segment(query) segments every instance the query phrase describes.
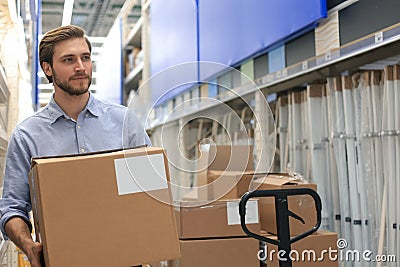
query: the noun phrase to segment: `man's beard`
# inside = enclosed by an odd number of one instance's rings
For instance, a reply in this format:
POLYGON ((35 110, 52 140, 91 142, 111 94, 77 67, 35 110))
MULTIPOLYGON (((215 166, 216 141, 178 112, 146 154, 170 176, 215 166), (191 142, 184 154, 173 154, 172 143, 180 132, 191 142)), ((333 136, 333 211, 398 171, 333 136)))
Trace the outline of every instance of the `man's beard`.
POLYGON ((71 78, 86 77, 88 78, 88 83, 87 87, 85 87, 77 88, 70 85, 68 81, 62 82, 57 78, 57 75, 53 68, 53 83, 55 84, 61 89, 65 92, 72 96, 78 96, 86 93, 88 90, 91 84, 91 76, 89 75, 83 74, 85 75, 76 75, 71 78))

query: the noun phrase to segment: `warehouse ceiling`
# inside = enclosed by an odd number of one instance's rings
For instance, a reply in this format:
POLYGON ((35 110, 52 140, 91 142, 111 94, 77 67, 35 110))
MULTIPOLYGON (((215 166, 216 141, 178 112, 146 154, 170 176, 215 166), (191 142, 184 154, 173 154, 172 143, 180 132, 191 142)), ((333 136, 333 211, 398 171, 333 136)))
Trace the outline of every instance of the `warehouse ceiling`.
MULTIPOLYGON (((126 0, 75 0, 74 3, 71 24, 81 26, 85 31, 87 36, 96 37, 106 37, 114 22, 126 0)), ((59 26, 61 26, 64 6, 64 0, 41 0, 41 7, 42 33, 59 26)), ((136 5, 129 14, 128 19, 128 23, 134 24, 139 18, 141 14, 141 10, 140 6, 136 5)))

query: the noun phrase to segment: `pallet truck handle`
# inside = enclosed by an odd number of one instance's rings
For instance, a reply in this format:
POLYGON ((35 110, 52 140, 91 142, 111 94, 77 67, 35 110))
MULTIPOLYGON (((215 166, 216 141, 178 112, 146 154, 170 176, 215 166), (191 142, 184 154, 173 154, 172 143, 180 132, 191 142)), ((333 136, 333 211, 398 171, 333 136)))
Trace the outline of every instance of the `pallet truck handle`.
MULTIPOLYGON (((317 231, 321 224, 321 213, 322 207, 321 200, 317 192, 311 189, 307 188, 295 188, 293 189, 264 190, 258 190, 247 192, 243 195, 240 201, 239 206, 239 212, 241 221, 241 225, 244 232, 249 236, 262 241, 276 245, 279 247, 283 245, 289 245, 317 231), (277 240, 266 237, 256 234, 252 232, 248 229, 245 221, 246 209, 246 205, 249 199, 251 198, 270 197, 275 196, 275 204, 278 209, 277 201, 287 200, 287 197, 293 195, 310 195, 314 199, 317 216, 317 221, 314 227, 307 231, 292 238, 290 238, 290 233, 287 233, 288 237, 286 242, 289 241, 289 244, 281 244, 285 240, 281 240, 278 232, 278 238, 277 240)), ((288 222, 288 216, 290 216, 290 212, 287 208, 287 202, 286 205, 286 211, 283 213, 286 214, 286 219, 288 222)), ((287 229, 289 232, 289 227, 287 224, 287 229)), ((278 217, 278 213, 275 215, 278 217)))

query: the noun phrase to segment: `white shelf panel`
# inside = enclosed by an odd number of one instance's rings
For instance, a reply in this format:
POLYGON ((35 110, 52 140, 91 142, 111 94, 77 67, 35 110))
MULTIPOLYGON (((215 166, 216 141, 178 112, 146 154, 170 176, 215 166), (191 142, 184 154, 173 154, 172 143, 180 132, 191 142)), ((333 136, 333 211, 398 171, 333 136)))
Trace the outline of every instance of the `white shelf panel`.
POLYGON ((141 40, 143 21, 144 21, 143 17, 140 17, 135 25, 130 32, 126 40, 123 45, 123 46, 125 49, 130 45, 132 45, 136 47, 141 47, 141 40))
POLYGON ((133 89, 137 89, 137 84, 139 80, 140 80, 142 76, 142 72, 144 67, 144 62, 142 62, 129 73, 125 79, 124 83, 124 87, 129 89, 129 90, 133 89))

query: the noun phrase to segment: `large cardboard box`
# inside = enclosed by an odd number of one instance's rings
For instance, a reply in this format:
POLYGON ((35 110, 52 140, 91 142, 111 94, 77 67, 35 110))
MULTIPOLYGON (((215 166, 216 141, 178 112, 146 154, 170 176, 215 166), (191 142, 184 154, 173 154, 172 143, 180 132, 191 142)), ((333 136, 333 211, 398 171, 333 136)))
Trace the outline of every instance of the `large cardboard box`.
MULTIPOLYGON (((213 182, 208 177, 213 171, 222 172, 230 172, 243 173, 253 171, 253 153, 252 146, 241 145, 235 146, 215 146, 207 144, 201 146, 201 156, 198 162, 197 171, 197 183, 198 189, 197 196, 199 201, 208 200, 214 200, 218 199, 210 195, 210 182, 213 182)), ((226 193, 230 191, 229 187, 226 193)))
MULTIPOLYGON (((290 235, 293 236, 300 234, 314 227, 317 221, 317 217, 314 199, 308 195, 303 196, 288 196, 288 209, 299 216, 304 220, 304 224, 300 221, 290 216, 289 218, 290 235)), ((317 190, 317 185, 312 183, 307 183, 306 181, 293 179, 287 174, 270 174, 265 177, 259 178, 254 180, 251 185, 252 189, 263 190, 283 189, 302 188, 309 188, 315 191, 317 190)), ((273 234, 277 234, 276 220, 275 201, 274 197, 264 197, 260 199, 260 213, 261 229, 273 234)))
MULTIPOLYGON (((230 201, 217 201, 203 205, 198 206, 198 202, 191 203, 187 202, 181 203, 180 207, 177 207, 177 217, 179 238, 182 239, 206 238, 233 237, 247 236, 242 229, 240 224, 239 205, 239 200, 232 200, 230 201)), ((251 200, 247 203, 246 224, 250 231, 256 233, 260 233, 259 208, 257 199, 251 200)))
POLYGON ((170 267, 250 267, 259 267, 260 263, 257 256, 259 249, 259 241, 255 239, 246 237, 248 238, 236 238, 216 239, 194 240, 180 240, 182 259, 170 262, 170 267))
MULTIPOLYGON (((337 234, 332 232, 320 230, 314 234, 296 242, 291 245, 291 258, 293 259, 292 264, 293 267, 338 267, 338 261, 337 234)), ((278 248, 276 245, 268 244, 265 246, 264 242, 262 246, 263 253, 261 258, 266 258, 266 262, 263 260, 263 266, 272 267, 279 267, 278 252, 278 248), (268 251, 265 257, 265 251, 268 251)), ((267 235, 268 238, 276 239, 276 236, 272 235, 267 235)))
POLYGON ((66 157, 33 159, 29 177, 36 232, 44 248, 44 259, 47 267, 85 267, 89 266, 106 267, 129 266, 176 258, 180 256, 176 222, 173 206, 164 203, 172 203, 172 197, 167 181, 169 177, 168 165, 163 149, 157 148, 141 148, 132 150, 66 157))

